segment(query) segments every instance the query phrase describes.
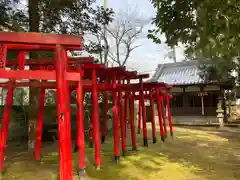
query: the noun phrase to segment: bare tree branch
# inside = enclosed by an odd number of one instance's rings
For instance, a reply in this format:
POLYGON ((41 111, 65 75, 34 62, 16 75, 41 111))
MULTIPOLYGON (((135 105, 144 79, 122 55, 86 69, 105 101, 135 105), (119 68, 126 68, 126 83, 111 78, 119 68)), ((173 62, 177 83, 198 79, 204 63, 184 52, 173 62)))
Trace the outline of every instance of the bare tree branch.
POLYGON ((113 63, 118 65, 119 66, 125 66, 129 58, 131 53, 141 45, 136 45, 135 42, 138 38, 140 38, 143 33, 143 29, 145 25, 147 25, 150 21, 150 17, 149 20, 148 20, 137 15, 137 9, 132 9, 130 12, 128 8, 127 7, 128 10, 117 14, 116 18, 115 16, 115 21, 103 30, 104 29, 99 29, 97 33, 95 35, 97 38, 97 42, 103 47, 103 51, 101 55, 99 52, 100 60, 101 58, 101 63, 103 63, 107 66, 108 62, 113 62, 113 63))
MULTIPOLYGON (((102 45, 100 37, 96 34, 95 35, 96 39, 97 37, 97 41, 99 44, 101 48, 102 46, 102 45)), ((103 63, 103 55, 101 50, 99 53, 100 62, 103 63)))
POLYGON ((120 66, 121 66, 121 64, 117 59, 117 57, 114 57, 114 54, 110 52, 109 53, 109 57, 112 61, 116 63, 120 66))

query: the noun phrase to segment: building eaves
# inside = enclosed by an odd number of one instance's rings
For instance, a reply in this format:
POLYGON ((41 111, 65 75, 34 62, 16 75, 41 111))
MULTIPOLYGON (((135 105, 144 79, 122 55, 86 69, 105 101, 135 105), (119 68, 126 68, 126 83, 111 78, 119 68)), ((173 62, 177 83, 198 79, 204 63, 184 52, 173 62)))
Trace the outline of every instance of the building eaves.
POLYGON ((204 80, 200 77, 199 72, 200 74, 199 63, 199 62, 195 60, 190 60, 192 61, 187 61, 172 63, 162 64, 158 65, 158 67, 156 71, 151 80, 152 81, 162 82, 167 83, 173 85, 182 85, 199 84, 203 84, 204 82, 204 80))

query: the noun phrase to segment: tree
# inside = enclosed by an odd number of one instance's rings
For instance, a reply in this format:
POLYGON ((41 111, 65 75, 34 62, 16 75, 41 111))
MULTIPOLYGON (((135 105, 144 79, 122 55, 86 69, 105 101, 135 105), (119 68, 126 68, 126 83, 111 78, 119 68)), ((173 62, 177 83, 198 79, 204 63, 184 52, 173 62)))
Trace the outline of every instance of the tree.
MULTIPOLYGON (((100 28, 99 24, 103 23, 108 24, 112 19, 113 10, 107 9, 103 14, 102 8, 96 8, 96 9, 91 6, 96 0, 37 0, 28 0, 25 8, 22 1, 16 0, 8 0, 0 3, 0 22, 1 28, 5 30, 16 31, 46 32, 63 33, 72 34, 83 35, 84 32, 96 32, 100 28)), ((35 130, 37 117, 36 116, 39 108, 39 90, 35 88, 31 88, 30 91, 29 124, 29 150, 33 149, 35 141, 35 130)), ((52 58, 53 54, 44 52, 40 54, 33 53, 29 56, 38 58, 47 56, 52 58)))
POLYGON ((194 57, 198 57, 202 59, 208 59, 208 63, 213 65, 211 69, 215 71, 218 74, 223 74, 227 75, 232 69, 236 69, 237 64, 235 63, 234 59, 239 59, 240 35, 239 37, 240 21, 239 17, 240 7, 240 1, 234 0, 230 1, 226 0, 218 1, 214 1, 204 0, 200 1, 196 0, 151 0, 152 3, 157 11, 156 16, 153 21, 156 26, 156 28, 149 31, 148 37, 157 43, 162 43, 161 39, 159 38, 159 34, 164 34, 166 38, 165 43, 172 47, 176 45, 180 42, 185 45, 187 55, 194 57))
POLYGON ((133 10, 118 12, 115 17, 114 21, 108 26, 101 28, 97 32, 90 34, 89 39, 89 44, 92 44, 94 48, 89 51, 96 55, 100 62, 106 65, 109 65, 109 63, 113 63, 119 66, 124 66, 129 58, 131 53, 141 45, 136 44, 136 40, 142 37, 143 33, 143 27, 149 23, 149 19, 144 19, 137 15, 136 9, 133 10), (97 51, 97 53, 94 52, 97 51))
POLYGON ((112 40, 112 47, 109 53, 109 58, 115 63, 119 66, 125 66, 126 63, 129 58, 131 53, 137 48, 141 46, 139 44, 138 46, 135 42, 140 36, 142 33, 143 28, 146 23, 147 22, 137 22, 140 20, 138 20, 133 16, 132 15, 134 14, 127 14, 125 17, 120 15, 119 16, 113 24, 108 29, 107 27, 107 31, 109 35, 112 40))
POLYGON ((19 0, 10 0, 6 1, 1 1, 0 4, 0 30, 3 31, 21 31, 26 30, 27 22, 28 24, 27 17, 22 9, 17 8, 17 6, 19 2, 19 0))

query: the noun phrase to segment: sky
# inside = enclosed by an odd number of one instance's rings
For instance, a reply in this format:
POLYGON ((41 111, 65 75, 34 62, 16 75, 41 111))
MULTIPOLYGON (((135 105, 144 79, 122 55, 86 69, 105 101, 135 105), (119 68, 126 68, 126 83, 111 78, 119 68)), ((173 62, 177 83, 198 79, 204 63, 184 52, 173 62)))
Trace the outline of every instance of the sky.
MULTIPOLYGON (((155 44, 145 36, 141 37, 143 38, 136 40, 136 44, 140 45, 140 47, 136 48, 131 54, 129 59, 126 65, 128 70, 136 70, 142 73, 148 73, 152 76, 158 64, 173 62, 170 60, 163 57, 167 54, 169 50, 166 44, 155 44)), ((108 0, 108 8, 113 8, 115 12, 123 11, 121 12, 136 11, 138 14, 135 16, 145 19, 152 19, 155 15, 155 11, 152 5, 149 0, 108 0)), ((183 47, 176 47, 176 58, 178 62, 184 59, 184 52, 183 47)), ((146 35, 148 30, 154 25, 148 24, 150 25, 146 25, 143 30, 144 35, 146 35)), ((104 0, 96 0, 96 5, 103 5, 104 0)))
MULTIPOLYGON (((152 75, 157 67, 158 64, 167 63, 172 61, 168 59, 164 59, 164 57, 168 52, 168 48, 166 44, 156 44, 154 43, 146 37, 145 37, 138 40, 137 39, 137 43, 141 45, 140 47, 136 49, 132 52, 131 56, 126 65, 129 70, 136 70, 140 72, 141 73, 148 73, 152 75)), ((149 0, 108 0, 108 6, 109 8, 113 8, 115 12, 123 11, 125 12, 126 10, 136 8, 138 12, 140 17, 146 18, 150 18, 154 17, 155 13, 155 11, 152 5, 149 0)), ((183 48, 181 47, 176 47, 176 55, 177 61, 180 61, 184 59, 184 55, 183 48)), ((149 24, 149 25, 145 26, 144 31, 145 33, 146 31, 153 26, 149 24)), ((103 5, 104 0, 97 0, 97 4, 99 5, 103 5)))

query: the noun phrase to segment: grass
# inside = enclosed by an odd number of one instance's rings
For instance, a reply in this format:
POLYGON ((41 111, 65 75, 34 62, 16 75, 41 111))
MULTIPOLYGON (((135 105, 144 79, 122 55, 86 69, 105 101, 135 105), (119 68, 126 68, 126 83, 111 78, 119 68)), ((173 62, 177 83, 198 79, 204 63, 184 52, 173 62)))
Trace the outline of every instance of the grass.
MULTIPOLYGON (((96 171, 94 167, 94 150, 86 147, 87 157, 87 168, 88 180, 147 180, 207 180, 236 180, 240 179, 240 140, 237 138, 231 138, 225 137, 223 132, 217 132, 216 129, 197 130, 182 128, 175 128, 175 134, 173 138, 169 137, 164 143, 159 140, 157 144, 153 145, 149 139, 149 147, 147 148, 142 147, 142 137, 138 135, 138 151, 136 152, 129 151, 127 156, 121 158, 121 163, 117 165, 112 162, 113 152, 113 142, 111 139, 107 140, 106 144, 102 145, 102 161, 101 170, 96 171)), ((17 179, 22 180, 38 179, 39 180, 56 180, 58 176, 58 158, 57 147, 54 145, 50 145, 42 148, 43 156, 41 161, 39 162, 34 161, 32 155, 27 155, 27 152, 10 153, 6 161, 6 173, 4 179, 9 180, 17 179), (16 156, 11 156, 12 154, 16 156)), ((76 168, 77 155, 74 153, 74 164, 76 168)), ((149 131, 149 138, 151 134, 149 131)))

